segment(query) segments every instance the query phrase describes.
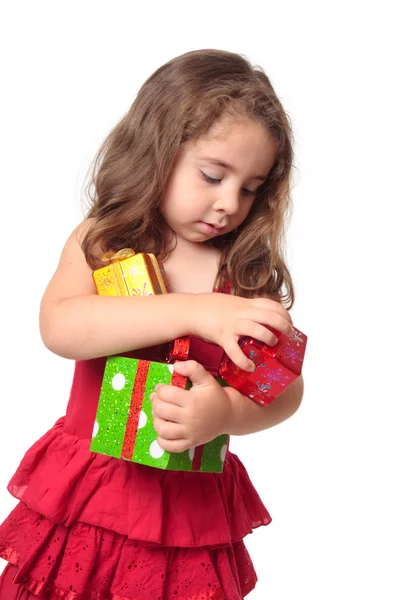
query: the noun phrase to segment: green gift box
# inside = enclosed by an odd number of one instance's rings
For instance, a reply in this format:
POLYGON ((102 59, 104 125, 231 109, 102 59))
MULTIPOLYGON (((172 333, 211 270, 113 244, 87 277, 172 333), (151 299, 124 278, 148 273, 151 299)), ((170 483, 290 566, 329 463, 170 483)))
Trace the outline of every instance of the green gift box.
POLYGON ((222 472, 229 439, 229 435, 221 435, 204 445, 179 453, 171 453, 164 450, 157 444, 157 434, 154 429, 152 419, 152 406, 149 397, 158 383, 173 385, 188 390, 191 386, 190 379, 173 372, 173 365, 144 360, 115 356, 107 359, 90 448, 91 451, 166 470, 213 472, 218 473, 222 472))

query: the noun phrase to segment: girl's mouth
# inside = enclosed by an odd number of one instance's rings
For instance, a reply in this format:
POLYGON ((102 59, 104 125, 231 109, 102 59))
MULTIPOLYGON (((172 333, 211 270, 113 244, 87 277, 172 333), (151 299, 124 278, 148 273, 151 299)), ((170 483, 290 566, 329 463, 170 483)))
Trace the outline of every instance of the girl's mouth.
POLYGON ((209 235, 215 235, 220 234, 220 233, 223 229, 223 227, 219 227, 206 222, 200 221, 200 226, 203 232, 209 235))

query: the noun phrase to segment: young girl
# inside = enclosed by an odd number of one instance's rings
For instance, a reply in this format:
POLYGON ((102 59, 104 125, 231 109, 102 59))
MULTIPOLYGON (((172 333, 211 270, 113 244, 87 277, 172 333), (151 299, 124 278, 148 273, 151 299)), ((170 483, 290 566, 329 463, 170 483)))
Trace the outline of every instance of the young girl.
MULTIPOLYGON (((90 452, 89 448, 106 356, 146 348, 155 360, 159 346, 189 333, 220 345, 238 366, 250 371, 254 366, 239 348, 238 339, 245 334, 272 345, 277 341, 269 326, 288 335, 292 330, 291 316, 282 305, 293 306, 293 286, 279 246, 288 209, 292 160, 291 130, 288 119, 265 73, 234 53, 213 50, 189 52, 160 67, 144 84, 127 114, 107 137, 95 161, 89 193, 93 204, 85 220, 68 238, 57 269, 44 294, 41 306, 40 324, 43 341, 50 350, 77 363, 66 415, 28 450, 7 489, 20 502, 0 528, 0 554, 8 563, 0 580, 0 599, 100 600, 241 599, 255 587, 256 575, 242 539, 255 528, 271 520, 239 459, 228 451, 222 474, 165 471, 90 452), (104 253, 128 247, 155 254, 162 260, 172 293, 145 297, 108 297, 96 295, 91 272, 101 266, 104 253)), ((268 407, 261 407, 231 388, 224 388, 195 360, 175 364, 176 371, 189 377, 194 386, 188 391, 164 385, 157 386, 152 396, 154 425, 161 448, 177 453, 209 441, 221 434, 244 435, 270 427, 289 417, 299 406, 303 391, 301 377, 268 407)))

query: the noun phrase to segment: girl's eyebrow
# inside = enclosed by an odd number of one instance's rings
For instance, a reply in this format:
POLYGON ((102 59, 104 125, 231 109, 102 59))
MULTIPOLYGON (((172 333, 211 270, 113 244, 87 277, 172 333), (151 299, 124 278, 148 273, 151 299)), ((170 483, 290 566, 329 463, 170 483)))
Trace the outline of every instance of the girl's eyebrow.
MULTIPOLYGON (((200 160, 209 162, 218 166, 220 166, 229 170, 235 173, 236 171, 234 167, 223 161, 212 157, 200 156, 200 160)), ((267 177, 262 175, 258 175, 256 176, 248 178, 250 179, 254 179, 262 181, 262 182, 266 181, 267 177)))

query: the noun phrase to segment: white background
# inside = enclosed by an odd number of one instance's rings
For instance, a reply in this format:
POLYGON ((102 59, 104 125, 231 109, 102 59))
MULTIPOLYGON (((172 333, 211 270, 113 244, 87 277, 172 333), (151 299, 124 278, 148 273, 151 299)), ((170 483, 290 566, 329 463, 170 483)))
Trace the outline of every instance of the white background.
POLYGON ((41 295, 55 268, 65 239, 82 218, 81 189, 86 170, 102 140, 127 110, 142 82, 160 65, 182 52, 202 48, 218 48, 238 52, 264 67, 293 122, 296 144, 294 211, 288 235, 288 261, 298 294, 292 313, 295 325, 310 337, 304 370, 305 392, 302 408, 292 419, 270 431, 232 440, 232 449, 240 454, 274 522, 246 539, 260 577, 250 600, 399 599, 399 495, 397 488, 399 466, 398 293, 399 109, 397 28, 393 2, 207 2, 76 2, 35 2, 2 3, 1 16, 1 243, 2 247, 1 320, 2 387, 0 409, 0 521, 17 503, 6 491, 6 485, 27 448, 65 412, 74 364, 49 353, 40 342, 37 317, 41 295))

